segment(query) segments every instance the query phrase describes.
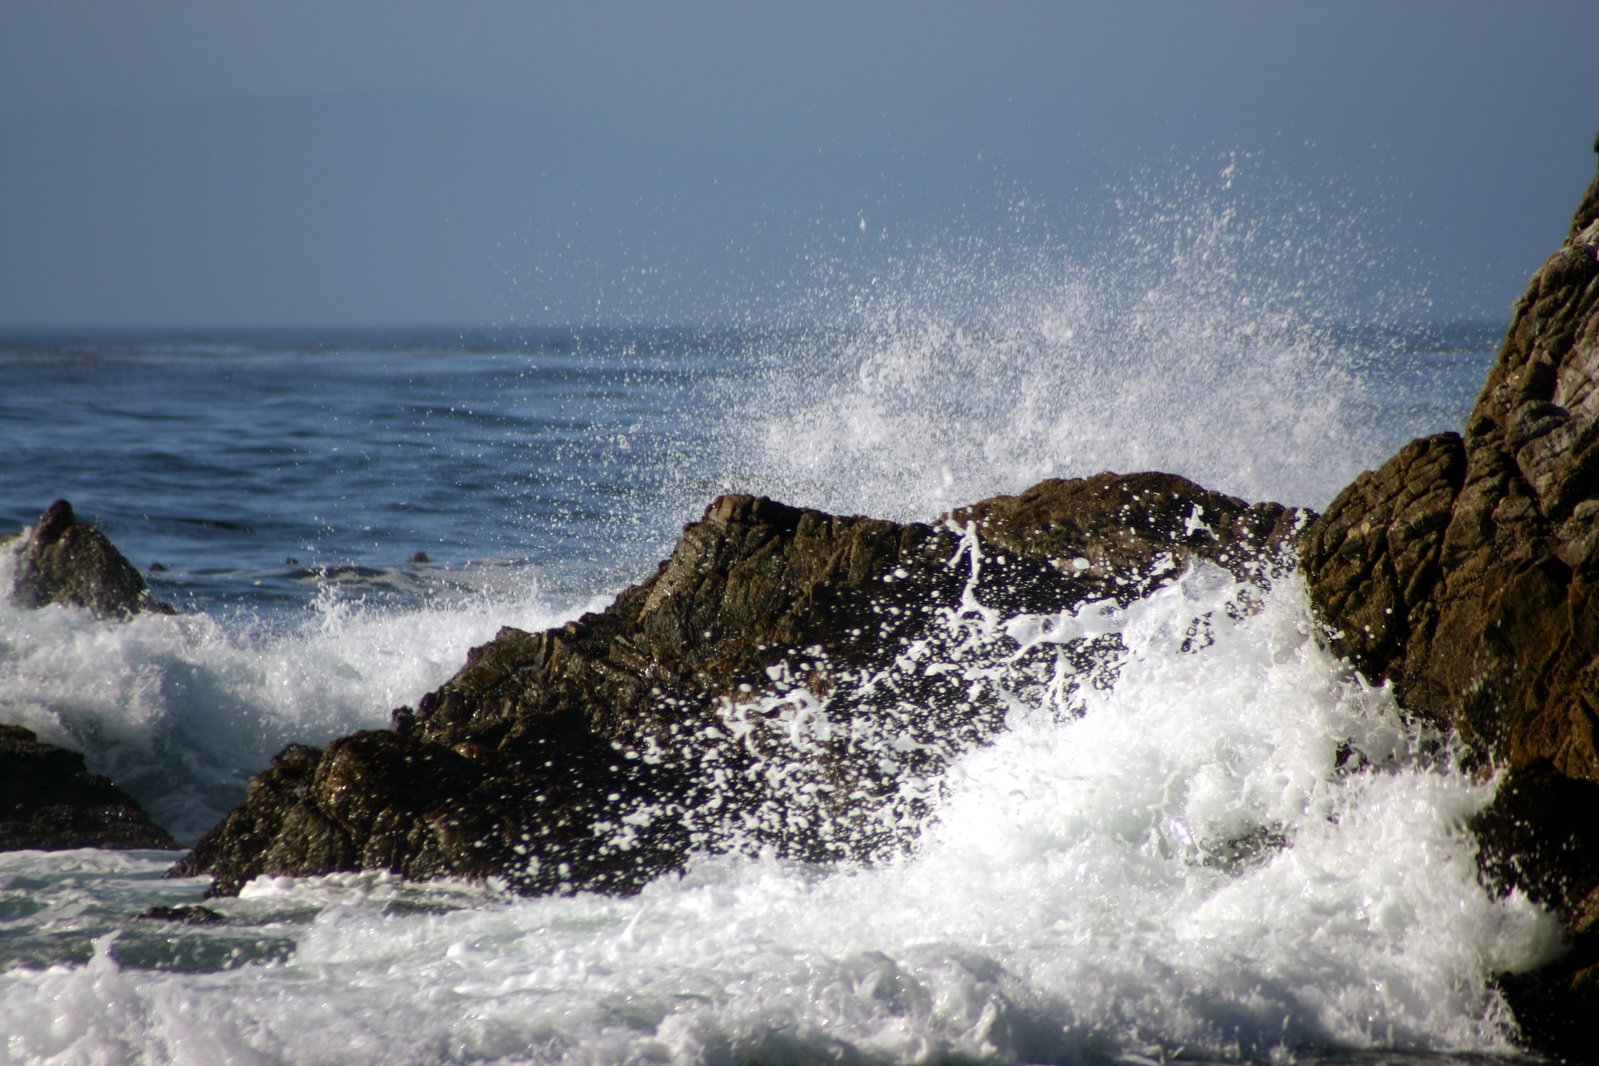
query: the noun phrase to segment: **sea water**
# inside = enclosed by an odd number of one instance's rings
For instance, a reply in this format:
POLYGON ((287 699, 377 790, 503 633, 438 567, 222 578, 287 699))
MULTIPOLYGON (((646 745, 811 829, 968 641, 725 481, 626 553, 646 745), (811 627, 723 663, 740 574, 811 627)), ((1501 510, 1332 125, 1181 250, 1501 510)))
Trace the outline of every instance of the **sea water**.
MULTIPOLYGON (((112 537, 177 613, 109 623, 64 606, 26 612, 0 603, 0 717, 81 751, 187 843, 224 815, 277 749, 377 726, 447 678, 503 624, 538 630, 596 608, 649 570, 717 492, 739 490, 842 511, 913 521, 1050 476, 1166 469, 1240 496, 1315 507, 1412 436, 1462 425, 1505 323, 1419 324, 1335 314, 1301 281, 1240 275, 1191 255, 1166 272, 945 255, 859 280, 834 317, 676 327, 16 334, 0 344, 0 525, 19 530, 59 496, 112 537)), ((1091 629, 1120 636, 1114 684, 1013 706, 997 739, 953 759, 906 849, 871 865, 811 866, 760 853, 704 854, 634 897, 515 898, 497 884, 407 884, 381 872, 252 882, 238 898, 207 902, 227 920, 196 927, 138 918, 152 906, 199 902, 205 881, 163 879, 171 853, 88 851, 0 854, 0 1060, 20 1062, 827 1062, 1463 1061, 1512 1049, 1491 974, 1540 964, 1560 950, 1555 921, 1522 898, 1491 899, 1478 882, 1465 821, 1493 792, 1322 646, 1297 578, 1254 596, 1204 567, 1142 601, 1046 618, 1006 619, 975 609, 947 622, 1036 643, 1091 629)))

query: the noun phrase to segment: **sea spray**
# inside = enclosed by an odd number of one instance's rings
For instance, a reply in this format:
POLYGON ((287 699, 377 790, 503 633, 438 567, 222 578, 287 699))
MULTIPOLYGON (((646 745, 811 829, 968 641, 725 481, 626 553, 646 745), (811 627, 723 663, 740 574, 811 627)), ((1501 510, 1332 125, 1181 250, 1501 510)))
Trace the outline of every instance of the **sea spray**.
POLYGON ((1373 387, 1370 365, 1405 359, 1370 327, 1426 320, 1428 308, 1420 288, 1364 300, 1373 244, 1357 207, 1333 215, 1311 206, 1328 200, 1271 181, 1257 160, 1225 152, 1214 159, 1127 182, 1110 214, 1065 231, 1040 225, 1022 202, 1003 231, 847 240, 840 249, 820 248, 796 281, 794 306, 777 315, 792 328, 775 331, 753 352, 753 374, 718 384, 731 415, 716 460, 736 487, 827 510, 913 520, 999 493, 1015 492, 1045 477, 1162 469, 1247 499, 1320 507, 1364 467, 1374 466, 1412 435, 1457 424, 1481 378, 1478 364, 1447 386, 1463 398, 1439 408, 1437 381, 1373 387), (1376 408, 1404 397, 1426 426, 1378 417, 1376 408))
MULTIPOLYGON (((281 962, 144 967, 102 942, 90 964, 0 975, 0 1021, 14 1058, 140 1054, 181 1062, 228 1055, 265 1061, 331 1062, 350 1055, 394 1061, 640 1062, 768 1059, 1078 1061, 1126 1055, 1256 1058, 1334 1048, 1507 1050, 1489 973, 1533 964, 1558 948, 1554 922, 1519 896, 1494 901, 1479 886, 1464 821, 1493 787, 1458 772, 1400 718, 1385 691, 1368 688, 1318 646, 1302 588, 1290 579, 1239 612, 1235 584, 1201 572, 1109 617, 1092 607, 1123 644, 1115 686, 1085 692, 1083 714, 1043 702, 1013 709, 1006 732, 953 760, 915 846, 876 864, 815 865, 763 856, 704 855, 630 899, 587 895, 518 901, 487 887, 406 885, 383 873, 255 882, 238 899, 213 902, 231 924, 169 932, 171 939, 288 937, 294 948, 281 962), (1190 637, 1197 617, 1210 619, 1206 642, 1190 637)), ((175 900, 198 887, 162 882, 175 900)), ((1067 619, 1034 630, 1065 636, 1067 619)), ((67 874, 32 874, 45 887, 67 874)))
POLYGON ((0 720, 31 727, 42 739, 84 752, 92 771, 108 776, 139 799, 153 818, 180 839, 192 842, 242 800, 246 784, 287 743, 319 744, 359 729, 388 727, 390 710, 414 701, 455 673, 469 648, 488 639, 504 623, 539 629, 558 624, 588 602, 562 607, 546 602, 531 579, 516 598, 466 594, 410 611, 372 608, 325 582, 310 614, 291 624, 274 624, 246 615, 223 621, 206 614, 143 614, 127 622, 94 619, 81 609, 55 606, 29 612, 0 601, 4 680, 0 690, 0 720))

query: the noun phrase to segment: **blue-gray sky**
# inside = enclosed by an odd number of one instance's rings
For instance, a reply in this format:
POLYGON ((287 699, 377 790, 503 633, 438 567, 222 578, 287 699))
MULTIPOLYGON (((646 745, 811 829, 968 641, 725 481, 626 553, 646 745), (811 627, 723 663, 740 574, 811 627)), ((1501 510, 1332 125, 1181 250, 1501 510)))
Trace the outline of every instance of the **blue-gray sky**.
POLYGON ((785 284, 806 285, 802 264, 836 234, 870 231, 1003 240, 1017 205, 1067 243, 1132 184, 1243 152, 1262 182, 1361 217, 1372 289, 1424 286, 1433 316, 1502 318, 1530 272, 1556 244, 1595 163, 1591 148, 1599 116, 1599 3, 1455 0, 1196 3, 610 2, 506 4, 188 0, 123 3, 0 3, 0 325, 349 325, 678 320, 747 312, 785 284))

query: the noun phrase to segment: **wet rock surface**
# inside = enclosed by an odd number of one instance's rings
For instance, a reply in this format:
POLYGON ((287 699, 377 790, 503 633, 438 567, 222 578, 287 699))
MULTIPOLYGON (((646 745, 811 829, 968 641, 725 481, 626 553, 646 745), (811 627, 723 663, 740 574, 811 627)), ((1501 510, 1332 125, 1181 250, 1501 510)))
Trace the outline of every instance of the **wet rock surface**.
POLYGON ((77 520, 70 502, 59 499, 44 511, 37 525, 9 543, 0 542, 0 551, 9 550, 16 553, 16 566, 9 598, 13 603, 29 609, 59 603, 82 607, 106 618, 126 618, 145 610, 171 611, 151 598, 147 584, 137 569, 98 530, 77 520))
POLYGON ((412 876, 500 877, 521 892, 630 891, 682 863, 690 850, 768 849, 805 859, 874 858, 902 846, 936 790, 936 774, 955 754, 994 735, 1018 686, 1049 684, 1058 654, 1069 656, 1079 683, 1091 683, 1108 658, 1092 641, 1034 651, 1037 670, 1006 671, 1005 681, 945 666, 1014 660, 1019 648, 990 618, 1063 611, 1094 599, 1130 603, 1200 559, 1264 583, 1302 516, 1275 504, 1250 505, 1170 475, 1109 475, 1053 482, 958 510, 936 525, 836 516, 736 494, 717 499, 649 579, 623 592, 609 608, 540 634, 508 629, 474 651, 454 679, 395 716, 395 729, 343 737, 322 750, 292 746, 252 784, 246 802, 201 841, 176 872, 213 874, 215 894, 234 893, 253 876, 380 868, 412 876))
POLYGON ((1545 262, 1517 304, 1505 343, 1463 432, 1414 441, 1380 469, 1357 478, 1308 529, 1301 556, 1315 605, 1333 631, 1333 645, 1373 680, 1389 680, 1406 710, 1454 730, 1485 767, 1502 767, 1509 774, 1494 805, 1476 822, 1485 882, 1498 892, 1519 888, 1562 915, 1574 945, 1566 960, 1534 975, 1505 975, 1502 984, 1530 1046, 1560 1056, 1591 1057, 1592 1018, 1599 1016, 1599 840, 1591 826, 1599 822, 1599 336, 1599 182, 1597 178, 1585 194, 1563 247, 1545 262))
POLYGON ((1594 728, 1599 696, 1599 409, 1599 192, 1598 182, 1585 199, 1566 245, 1544 264, 1517 305, 1507 339, 1462 436, 1449 434, 1413 442, 1376 472, 1360 476, 1309 528, 1301 554, 1314 601, 1336 633, 1334 644, 1370 677, 1391 680, 1406 709, 1452 727, 1489 759, 1517 767, 1545 757, 1564 775, 1599 781, 1599 748, 1594 728))
MULTIPOLYGON (((105 778, 88 772, 81 754, 37 741, 36 734, 20 726, 0 724, 0 850, 36 849, 57 850, 83 847, 175 849, 179 846, 164 829, 152 823, 134 799, 105 778)), ((122 620, 146 609, 167 610, 151 600, 144 578, 101 533, 77 520, 69 502, 60 499, 44 511, 35 527, 0 541, 0 550, 16 553, 10 601, 29 610, 57 602, 85 608, 103 617, 122 620)))
POLYGON ((0 850, 59 850, 88 847, 127 849, 175 849, 179 846, 168 833, 150 820, 135 800, 105 778, 88 772, 81 754, 39 741, 32 731, 16 725, 0 725, 0 850))

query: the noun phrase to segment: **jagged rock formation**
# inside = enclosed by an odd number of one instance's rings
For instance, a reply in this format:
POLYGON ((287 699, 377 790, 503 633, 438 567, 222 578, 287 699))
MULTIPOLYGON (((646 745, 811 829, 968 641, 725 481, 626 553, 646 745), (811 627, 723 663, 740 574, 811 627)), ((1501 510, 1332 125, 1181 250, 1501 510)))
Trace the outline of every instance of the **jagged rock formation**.
POLYGON ((1170 475, 1106 476, 1044 483, 1019 496, 997 498, 955 512, 937 526, 835 516, 745 496, 720 497, 648 580, 623 592, 608 609, 540 634, 508 629, 472 653, 460 673, 413 708, 396 711, 394 731, 369 731, 335 741, 324 750, 291 746, 251 785, 246 802, 201 841, 175 872, 214 874, 213 893, 234 893, 252 876, 384 867, 412 877, 498 875, 523 892, 630 891, 682 863, 690 848, 768 847, 803 858, 870 858, 898 845, 924 809, 938 771, 956 753, 991 736, 1002 722, 1010 685, 1046 684, 1057 654, 1068 655, 1085 684, 1106 659, 1092 644, 1033 650, 1037 670, 1009 670, 1004 682, 943 666, 1015 656, 1018 645, 999 629, 983 627, 984 614, 1054 613, 1097 598, 1131 602, 1201 558, 1258 581, 1270 580, 1272 560, 1301 520, 1277 504, 1248 505, 1170 475))
POLYGON ((1567 244, 1540 269, 1517 306, 1506 343, 1469 420, 1464 437, 1446 434, 1413 442, 1380 469, 1357 478, 1308 529, 1301 556, 1316 604, 1336 630, 1335 646, 1370 677, 1390 679, 1407 709, 1454 727, 1489 757, 1516 766, 1547 757, 1566 775, 1599 781, 1599 752, 1593 727, 1599 705, 1599 484, 1599 227, 1598 181, 1583 202, 1567 244))
POLYGON ((168 833, 151 821, 136 801, 106 778, 88 773, 81 754, 38 741, 35 733, 16 725, 0 725, 0 850, 59 850, 84 847, 131 849, 175 849, 179 846, 168 833))
POLYGON ((58 602, 83 607, 106 618, 125 618, 147 609, 170 610, 152 600, 142 575, 98 530, 77 521, 70 503, 60 499, 48 507, 36 525, 9 547, 18 557, 9 599, 22 607, 35 608, 58 602))
POLYGON ((1599 1014, 1599 835, 1591 828, 1599 809, 1599 198, 1598 178, 1583 199, 1563 247, 1543 265, 1516 306, 1505 344, 1461 436, 1448 433, 1411 443, 1379 470, 1361 476, 1308 528, 1301 557, 1317 608, 1334 631, 1333 645, 1373 680, 1389 680, 1406 710, 1452 728, 1486 764, 1509 769, 1496 804, 1477 821, 1486 881, 1502 892, 1520 888, 1564 917, 1576 944, 1566 961, 1542 975, 1507 978, 1504 987, 1530 1043, 1551 1053, 1588 1055, 1592 1048, 1573 1042, 1599 1014))

